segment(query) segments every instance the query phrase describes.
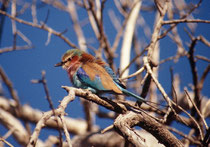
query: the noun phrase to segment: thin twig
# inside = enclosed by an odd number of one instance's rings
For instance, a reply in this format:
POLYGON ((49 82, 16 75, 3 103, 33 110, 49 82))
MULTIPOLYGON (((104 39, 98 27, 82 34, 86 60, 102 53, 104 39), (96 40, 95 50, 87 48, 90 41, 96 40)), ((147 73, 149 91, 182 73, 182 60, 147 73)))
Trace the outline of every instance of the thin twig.
POLYGON ((0 137, 0 142, 4 142, 6 144, 10 147, 15 147, 13 145, 4 139, 0 137))
POLYGON ((102 130, 101 131, 102 134, 114 128, 114 125, 113 124, 109 126, 102 130))
POLYGON ((196 57, 197 59, 205 61, 210 63, 210 59, 209 59, 206 57, 199 55, 195 55, 195 59, 196 57))
POLYGON ((25 46, 16 46, 16 49, 14 50, 14 47, 13 46, 9 47, 5 47, 0 49, 0 54, 7 53, 13 51, 17 51, 18 49, 18 51, 21 50, 27 50, 33 48, 33 46, 23 45, 25 46))
MULTIPOLYGON (((69 133, 68 132, 67 127, 64 116, 65 115, 61 114, 60 118, 63 125, 64 134, 65 134, 67 142, 69 147, 72 147, 72 145, 69 133)), ((61 146, 62 146, 62 145, 61 144, 61 146)))
POLYGON ((36 0, 33 0, 32 3, 31 8, 31 12, 33 20, 33 23, 37 24, 38 21, 37 18, 36 3, 36 0))
POLYGON ((210 47, 210 42, 203 36, 201 35, 196 38, 199 40, 209 47, 210 47))
POLYGON ((32 46, 32 43, 22 32, 18 30, 17 32, 17 36, 18 35, 29 45, 27 46, 32 46))
POLYGON ((36 126, 33 133, 30 138, 30 140, 27 146, 27 147, 31 147, 36 146, 37 140, 41 130, 44 125, 48 119, 52 117, 54 114, 55 112, 55 116, 56 115, 64 114, 65 112, 65 110, 67 106, 67 104, 74 100, 75 96, 75 95, 74 91, 69 89, 70 90, 68 96, 65 96, 61 102, 58 108, 56 109, 55 110, 53 114, 53 111, 52 110, 44 113, 43 116, 36 125, 36 126))
POLYGON ((171 60, 172 60, 182 57, 187 56, 187 54, 179 54, 177 57, 177 55, 169 57, 165 59, 162 59, 160 62, 159 60, 159 65, 171 60))
MULTIPOLYGON (((106 55, 107 53, 108 62, 112 69, 114 69, 114 65, 113 61, 114 57, 113 51, 110 48, 110 44, 108 40, 107 35, 105 33, 103 23, 103 18, 101 14, 101 18, 100 21, 97 17, 95 10, 95 6, 94 1, 88 0, 89 8, 86 3, 86 10, 91 12, 89 16, 90 17, 89 19, 93 18, 92 19, 93 22, 93 19, 99 33, 98 36, 95 36, 98 38, 100 45, 99 49, 100 48, 104 48, 106 55)), ((102 0, 101 13, 103 12, 103 8, 105 8, 103 6, 106 1, 104 0, 103 2, 102 0)), ((83 2, 85 3, 87 2, 83 2)))
POLYGON ((162 24, 163 20, 168 8, 169 2, 170 1, 167 1, 165 2, 160 15, 158 20, 157 21, 153 31, 152 37, 149 45, 146 49, 147 51, 148 49, 148 54, 149 60, 152 60, 152 57, 153 53, 156 43, 158 40, 159 33, 162 26, 162 24))
POLYGON ((167 126, 166 126, 168 129, 183 137, 186 139, 187 139, 194 144, 199 145, 201 145, 201 143, 197 140, 194 138, 188 136, 182 132, 174 128, 167 126))
POLYGON ((188 115, 193 122, 194 122, 198 129, 200 133, 201 139, 202 141, 203 139, 203 134, 201 128, 198 123, 192 116, 192 115, 187 112, 187 111, 177 104, 172 101, 171 101, 174 106, 175 106, 182 111, 188 115))
POLYGON ((162 25, 174 24, 183 23, 210 23, 210 20, 206 20, 196 19, 189 19, 185 18, 183 19, 171 20, 167 20, 162 22, 162 25))
MULTIPOLYGON (((12 23, 12 27, 13 39, 13 49, 15 50, 16 49, 17 35, 17 29, 16 22, 15 21, 11 19, 12 23)), ((11 16, 15 18, 16 18, 16 0, 12 0, 11 11, 11 16)))
POLYGON ((126 77, 122 78, 119 79, 122 80, 128 79, 132 77, 136 76, 141 73, 145 70, 145 67, 143 67, 141 68, 134 73, 126 77))
POLYGON ((15 101, 17 105, 16 107, 19 108, 20 107, 20 103, 19 98, 16 91, 13 86, 13 83, 11 82, 2 68, 1 66, 0 69, 0 75, 2 79, 6 85, 9 91, 11 96, 15 101))
MULTIPOLYGON (((197 71, 195 57, 194 59, 195 46, 197 42, 197 38, 193 38, 193 39, 190 45, 188 53, 189 55, 189 61, 192 73, 193 82, 194 88, 194 98, 195 96, 194 100, 199 110, 200 110, 201 99, 200 95, 200 91, 198 83, 198 73, 197 71)), ((193 108, 192 110, 192 114, 194 117, 195 113, 195 111, 193 108)))
POLYGON ((143 59, 145 67, 147 70, 147 71, 151 76, 157 87, 160 91, 162 94, 164 98, 167 102, 169 106, 168 109, 168 113, 166 113, 165 118, 166 120, 167 115, 171 112, 172 106, 171 101, 169 97, 163 88, 154 75, 149 64, 148 59, 145 55, 145 57, 143 59))
POLYGON ((48 102, 51 110, 52 110, 54 115, 56 118, 55 120, 57 124, 59 133, 59 137, 61 145, 62 145, 62 141, 63 143, 62 138, 62 134, 61 130, 59 126, 58 118, 55 113, 55 110, 53 105, 52 100, 50 96, 50 95, 47 84, 46 77, 45 78, 46 72, 44 71, 42 71, 42 79, 40 80, 32 80, 33 83, 39 83, 43 84, 44 89, 46 96, 48 102))
POLYGON ((59 32, 56 31, 49 27, 45 24, 45 25, 34 24, 34 23, 23 20, 12 16, 5 12, 1 10, 0 9, 0 14, 4 15, 8 17, 13 20, 17 21, 19 23, 23 24, 37 28, 44 30, 48 32, 50 32, 55 35, 59 37, 70 46, 74 48, 77 48, 77 46, 70 42, 68 38, 67 38, 59 32))
MULTIPOLYGON (((1 43, 2 39, 3 32, 5 20, 5 15, 1 15, 3 16, 0 16, 1 17, 0 24, 0 46, 2 43, 2 41, 1 43)), ((2 0, 1 3, 1 10, 6 12, 8 8, 8 4, 11 2, 7 0, 2 0)))
POLYGON ((198 86, 201 91, 202 89, 203 88, 205 79, 209 73, 210 69, 210 64, 208 64, 208 65, 204 71, 201 77, 199 82, 199 86, 198 86))
MULTIPOLYGON (((186 16, 189 16, 195 9, 196 11, 196 7, 197 8, 201 5, 202 1, 203 0, 199 0, 199 2, 195 5, 193 5, 195 6, 191 8, 188 13, 182 16, 181 19, 184 19, 188 17, 186 16)), ((161 34, 159 35, 158 40, 166 36, 168 33, 169 32, 175 27, 178 25, 176 24, 172 24, 171 27, 161 34)))
POLYGON ((184 92, 185 90, 185 94, 186 94, 188 99, 189 99, 196 110, 198 114, 203 122, 206 128, 206 130, 208 130, 208 126, 203 116, 194 102, 191 98, 187 90, 185 88, 184 92))
POLYGON ((80 49, 84 50, 85 51, 87 50, 85 37, 84 36, 82 29, 79 24, 78 19, 78 15, 75 7, 75 3, 74 0, 68 0, 67 3, 68 3, 67 8, 68 11, 70 16, 71 16, 71 18, 73 22, 73 24, 74 30, 77 36, 78 42, 80 49))

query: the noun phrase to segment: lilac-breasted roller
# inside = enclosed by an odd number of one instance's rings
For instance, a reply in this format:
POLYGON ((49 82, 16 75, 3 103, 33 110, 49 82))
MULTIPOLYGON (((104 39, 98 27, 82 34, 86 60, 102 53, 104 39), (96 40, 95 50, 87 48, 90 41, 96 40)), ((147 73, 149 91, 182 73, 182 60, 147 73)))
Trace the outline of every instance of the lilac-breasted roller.
POLYGON ((71 81, 75 87, 85 89, 87 89, 94 93, 103 93, 110 92, 116 94, 124 94, 136 98, 138 101, 146 103, 146 100, 139 96, 127 90, 114 73, 113 71, 106 63, 99 59, 85 52, 78 49, 71 49, 66 52, 62 57, 62 61, 56 64, 55 66, 62 66, 67 72, 71 81))

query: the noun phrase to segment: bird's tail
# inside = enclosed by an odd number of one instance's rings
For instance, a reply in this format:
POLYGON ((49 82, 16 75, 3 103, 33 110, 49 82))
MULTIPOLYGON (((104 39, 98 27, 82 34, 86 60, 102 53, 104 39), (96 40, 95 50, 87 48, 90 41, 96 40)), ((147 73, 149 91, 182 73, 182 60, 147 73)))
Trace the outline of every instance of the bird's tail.
POLYGON ((121 89, 124 94, 130 96, 131 96, 135 98, 140 102, 145 103, 147 103, 147 101, 143 98, 127 90, 123 88, 121 89))
POLYGON ((159 106, 168 107, 154 102, 148 101, 141 97, 123 88, 121 88, 122 91, 125 95, 130 96, 131 96, 137 99, 137 103, 140 107, 141 103, 144 103, 161 112, 164 112, 162 111, 158 108, 156 106, 152 106, 155 105, 159 106))

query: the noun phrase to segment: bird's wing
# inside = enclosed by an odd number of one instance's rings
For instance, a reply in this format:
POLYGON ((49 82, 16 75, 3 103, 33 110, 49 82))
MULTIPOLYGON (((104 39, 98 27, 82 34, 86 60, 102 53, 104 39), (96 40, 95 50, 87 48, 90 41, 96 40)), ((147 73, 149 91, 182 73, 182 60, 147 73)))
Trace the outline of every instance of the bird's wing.
POLYGON ((102 91, 112 91, 119 94, 122 94, 122 92, 118 86, 115 84, 118 84, 114 82, 112 78, 103 67, 96 63, 90 62, 86 62, 85 65, 84 63, 80 69, 78 69, 77 74, 78 78, 82 81, 81 82, 97 90, 102 91))
POLYGON ((126 89, 126 87, 118 78, 111 68, 104 62, 100 59, 98 58, 96 58, 94 62, 95 62, 104 68, 114 81, 116 83, 121 87, 125 89, 126 89))
POLYGON ((105 65, 106 66, 103 66, 108 73, 117 84, 121 87, 125 89, 126 89, 126 86, 121 82, 113 71, 109 66, 105 65))

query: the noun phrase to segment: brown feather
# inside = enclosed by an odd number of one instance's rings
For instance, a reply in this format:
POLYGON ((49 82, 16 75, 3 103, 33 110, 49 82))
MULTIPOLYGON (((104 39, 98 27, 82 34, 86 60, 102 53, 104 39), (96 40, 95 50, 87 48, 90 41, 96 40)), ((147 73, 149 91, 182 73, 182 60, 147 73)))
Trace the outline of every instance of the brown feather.
POLYGON ((81 56, 83 57, 79 60, 84 63, 87 62, 93 62, 95 59, 95 57, 89 54, 85 53, 84 52, 81 56))
POLYGON ((107 65, 105 62, 98 58, 94 60, 96 61, 95 62, 100 65, 105 66, 103 65, 107 65))
POLYGON ((98 76, 100 77, 103 87, 108 90, 113 91, 116 93, 121 94, 122 94, 122 92, 116 85, 113 81, 113 79, 111 77, 102 66, 96 63, 92 62, 86 62, 86 64, 82 64, 84 65, 82 67, 87 74, 90 78, 92 80, 94 80, 95 77, 98 76))
POLYGON ((87 62, 94 62, 98 64, 104 66, 102 65, 106 65, 106 63, 100 59, 99 58, 95 58, 95 57, 89 54, 85 53, 83 53, 82 56, 83 57, 79 60, 84 63, 87 62))

